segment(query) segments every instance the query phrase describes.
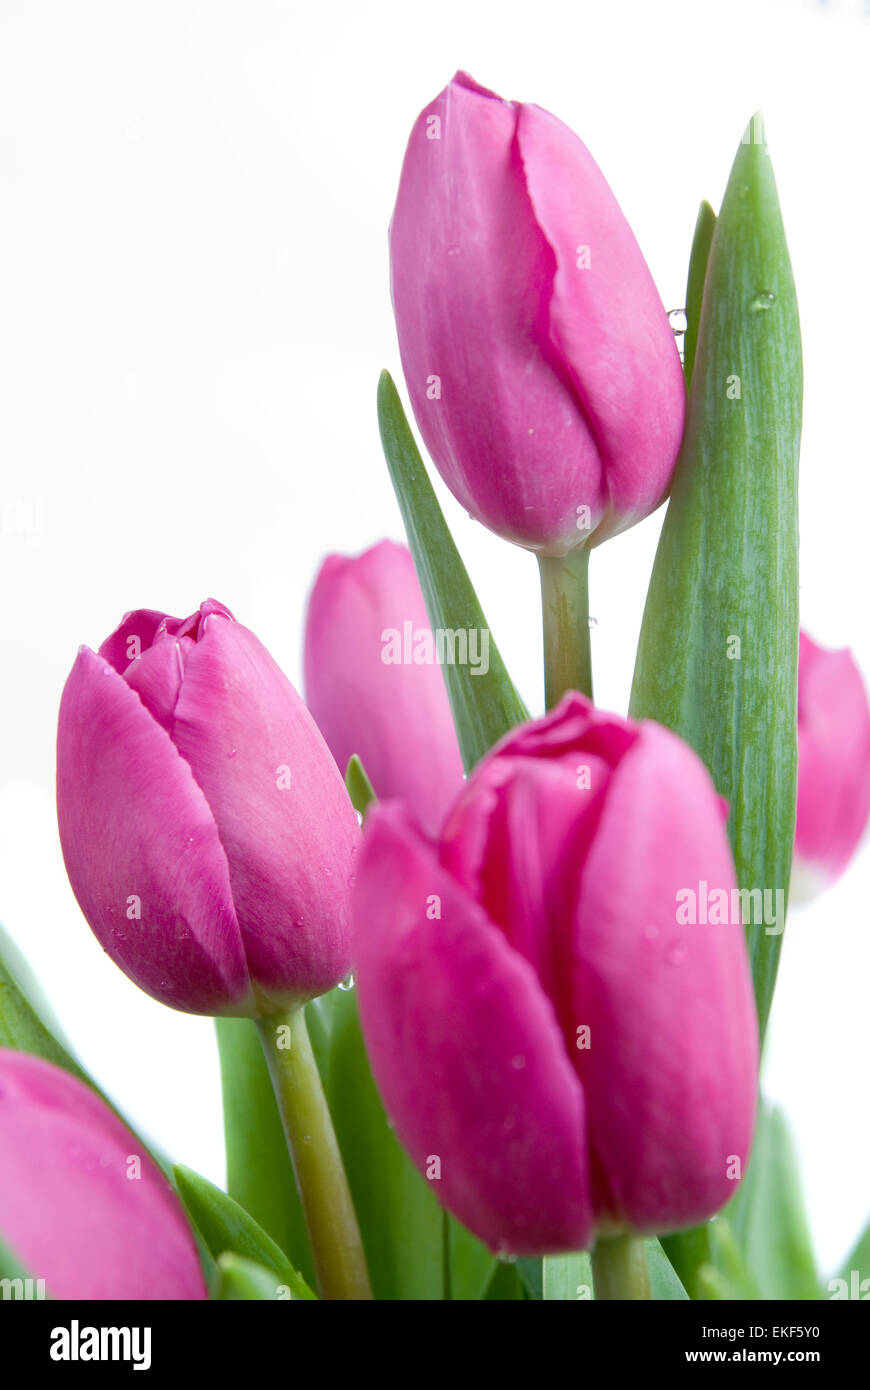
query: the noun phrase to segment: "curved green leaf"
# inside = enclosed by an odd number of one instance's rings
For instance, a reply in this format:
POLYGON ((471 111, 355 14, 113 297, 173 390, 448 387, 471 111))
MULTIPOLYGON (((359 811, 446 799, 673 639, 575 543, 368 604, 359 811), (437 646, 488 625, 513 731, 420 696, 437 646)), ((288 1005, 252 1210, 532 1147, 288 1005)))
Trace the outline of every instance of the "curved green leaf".
POLYGON ((442 667, 466 772, 511 728, 527 720, 528 714, 510 680, 426 472, 390 373, 382 372, 378 389, 378 411, 381 439, 433 630, 473 631, 485 636, 488 647, 488 670, 475 673, 472 665, 446 662, 442 667))
POLYGON ((288 1285, 282 1283, 274 1272, 253 1261, 230 1252, 224 1252, 217 1261, 217 1278, 213 1298, 218 1301, 287 1301, 295 1297, 288 1285))
POLYGON ((228 1251, 251 1260, 279 1276, 281 1282, 289 1287, 294 1298, 310 1300, 317 1298, 292 1265, 284 1252, 238 1203, 202 1176, 182 1165, 176 1165, 174 1171, 176 1185, 185 1206, 213 1257, 217 1260, 220 1255, 228 1251))
POLYGON ((738 151, 709 249, 684 440, 657 552, 642 625, 631 699, 631 715, 656 719, 682 735, 701 756, 730 807, 729 830, 740 887, 769 893, 770 910, 755 902, 747 934, 760 1026, 763 1035, 774 989, 793 845, 796 795, 796 709, 798 630, 797 556, 797 479, 802 389, 800 334, 794 285, 769 155, 756 117, 738 151))
POLYGON ((257 1026, 249 1019, 221 1018, 215 1020, 220 1058, 227 1165, 227 1193, 291 1256, 308 1284, 315 1284, 314 1268, 302 1206, 257 1026))

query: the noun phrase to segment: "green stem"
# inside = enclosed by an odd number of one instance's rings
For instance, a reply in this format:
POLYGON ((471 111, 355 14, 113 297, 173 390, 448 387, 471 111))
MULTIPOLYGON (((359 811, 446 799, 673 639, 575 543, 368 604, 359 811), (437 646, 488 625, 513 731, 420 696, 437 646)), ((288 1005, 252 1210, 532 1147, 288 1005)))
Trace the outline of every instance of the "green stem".
POLYGON ((649 1300, 651 1296, 643 1239, 630 1233, 610 1238, 599 1238, 591 1254, 595 1300, 649 1300))
POLYGON ((307 1225, 321 1298, 334 1300, 371 1300, 372 1294, 359 1229, 336 1137, 307 1030, 303 1008, 257 1022, 289 1149, 307 1225))
POLYGON ((584 545, 562 558, 538 556, 541 580, 544 642, 546 708, 553 709, 567 690, 577 690, 592 698, 592 679, 588 597, 588 575, 589 551, 584 545))

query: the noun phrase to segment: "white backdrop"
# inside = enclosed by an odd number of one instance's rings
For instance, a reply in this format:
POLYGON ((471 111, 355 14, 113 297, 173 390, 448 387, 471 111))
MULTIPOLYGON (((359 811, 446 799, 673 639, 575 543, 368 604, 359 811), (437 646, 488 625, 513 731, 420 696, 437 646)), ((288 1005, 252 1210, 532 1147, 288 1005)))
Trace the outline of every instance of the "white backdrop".
MULTIPOLYGON (((867 160, 870 24, 861 4, 766 0, 567 3, 457 0, 298 4, 266 0, 3 0, 0 4, 0 616, 0 916, 31 960, 84 1061, 141 1126, 185 1163, 223 1180, 218 1072, 211 1023, 174 1014, 140 994, 103 955, 81 916, 62 871, 53 810, 54 732, 59 693, 79 643, 96 646, 128 608, 147 605, 182 615, 213 594, 256 630, 298 684, 303 599, 321 555, 403 535, 379 448, 373 401, 379 368, 399 369, 387 287, 386 231, 406 137, 418 111, 461 65, 506 96, 540 102, 577 129, 601 165, 635 229, 667 307, 680 307, 697 202, 719 204, 734 151, 751 112, 763 107, 795 268, 805 341, 806 396, 802 483, 802 611, 807 628, 827 645, 851 644, 870 672, 867 614, 868 392, 867 160)), ((767 1055, 767 1091, 784 1104, 795 1127, 819 1252, 828 1270, 844 1255, 867 1215, 866 1009, 870 856, 865 850, 844 882, 791 923, 767 1055)), ((473 525, 438 483, 449 519, 508 665, 533 709, 543 706, 535 561, 473 525)), ((624 711, 659 515, 595 553, 591 575, 598 701, 624 711)))

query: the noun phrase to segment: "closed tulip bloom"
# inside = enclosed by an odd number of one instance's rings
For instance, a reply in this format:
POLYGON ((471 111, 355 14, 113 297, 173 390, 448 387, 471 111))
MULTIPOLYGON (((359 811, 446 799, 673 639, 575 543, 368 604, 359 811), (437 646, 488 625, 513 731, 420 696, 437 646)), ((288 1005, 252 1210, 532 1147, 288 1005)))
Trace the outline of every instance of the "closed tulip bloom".
POLYGON ((44 1281, 46 1295, 60 1300, 195 1300, 207 1297, 194 1240, 170 1183, 143 1150, 141 1144, 95 1093, 67 1072, 37 1057, 0 1049, 0 1239, 32 1279, 44 1281))
POLYGON ((59 717, 57 789, 61 843, 72 888, 92 929, 115 962, 147 993, 178 1010, 205 1014, 260 1015, 280 1012, 331 988, 349 972, 351 961, 349 895, 360 831, 339 771, 303 702, 258 639, 222 605, 210 599, 185 621, 145 609, 128 614, 96 654, 83 646, 64 688, 59 717))
POLYGON ((555 117, 536 105, 507 102, 460 72, 419 117, 410 137, 390 231, 392 291, 402 363, 418 426, 440 474, 462 505, 496 533, 545 556, 562 556, 581 544, 597 544, 654 511, 668 491, 682 435, 685 403, 681 364, 668 318, 637 242, 604 177, 583 143, 555 117))
POLYGON ((462 763, 440 665, 418 659, 424 648, 417 635, 430 632, 426 610, 409 549, 385 540, 357 557, 329 555, 320 569, 309 601, 305 637, 305 695, 310 709, 340 768, 344 769, 352 754, 359 754, 379 798, 403 800, 428 831, 437 832, 447 808, 462 785, 462 763))
POLYGON ((792 902, 807 901, 839 877, 846 868, 862 838, 870 818, 870 706, 860 671, 849 649, 829 650, 818 645, 804 632, 800 634, 798 682, 798 790, 794 864, 791 891, 792 902))
POLYGON ((580 695, 568 694, 554 712, 509 734, 476 769, 448 816, 439 844, 424 838, 402 806, 389 804, 370 813, 354 905, 359 931, 357 973, 361 1019, 375 1075, 398 1134, 444 1204, 494 1250, 523 1255, 587 1248, 596 1235, 664 1231, 705 1220, 732 1196, 748 1158, 754 1118, 758 1052, 756 1014, 722 806, 699 759, 679 738, 654 723, 635 724, 597 711, 580 695), (699 903, 715 890, 730 908, 713 919, 699 903))

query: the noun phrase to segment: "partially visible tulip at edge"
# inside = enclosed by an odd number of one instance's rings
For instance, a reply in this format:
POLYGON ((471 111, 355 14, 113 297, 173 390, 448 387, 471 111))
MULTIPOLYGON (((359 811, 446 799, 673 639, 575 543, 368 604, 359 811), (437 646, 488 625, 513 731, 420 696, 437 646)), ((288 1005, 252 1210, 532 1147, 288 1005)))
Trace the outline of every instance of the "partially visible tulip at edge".
POLYGON ((546 556, 561 556, 583 544, 594 545, 642 519, 661 504, 669 488, 683 432, 685 401, 683 374, 672 330, 642 252, 604 176, 581 140, 557 118, 536 105, 505 101, 461 71, 420 114, 408 142, 390 234, 392 292, 402 365, 418 426, 442 478, 469 513, 502 537, 546 556))
POLYGON ((359 754, 379 798, 403 800, 429 832, 437 833, 447 808, 462 786, 463 767, 440 664, 431 659, 435 646, 421 640, 432 632, 409 549, 385 540, 355 557, 330 554, 322 564, 309 599, 305 633, 305 696, 309 707, 341 770, 353 754, 359 754))
POLYGON ((0 1050, 0 1239, 48 1298, 84 1300, 200 1300, 207 1296, 196 1247, 179 1202, 171 1186, 129 1130, 88 1086, 47 1061, 14 1051, 0 1050))
POLYGON ((424 836, 405 808, 395 803, 374 808, 368 817, 354 900, 360 1016, 374 1074, 397 1134, 443 1204, 495 1251, 528 1255, 588 1248, 597 1235, 669 1231, 705 1220, 735 1193, 749 1156, 756 1104, 758 1037, 753 992, 722 805, 699 758, 678 737, 651 721, 638 725, 596 710, 583 696, 568 694, 554 712, 509 734, 477 767, 451 810, 438 843, 424 836), (707 914, 715 892, 720 909, 707 914))
POLYGON ((259 640, 222 605, 210 599, 184 621, 149 609, 129 613, 96 653, 82 646, 63 693, 58 727, 57 794, 60 837, 69 879, 82 911, 107 953, 138 986, 165 1004, 191 1013, 257 1016, 281 1012, 334 987, 351 969, 350 890, 361 833, 340 773, 306 706, 259 640))
POLYGON ((836 880, 843 873, 859 845, 870 821, 870 704, 860 671, 849 649, 833 650, 820 647, 803 630, 800 635, 798 679, 798 789, 795 851, 790 894, 792 904, 808 901, 836 880))

